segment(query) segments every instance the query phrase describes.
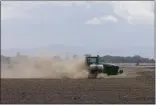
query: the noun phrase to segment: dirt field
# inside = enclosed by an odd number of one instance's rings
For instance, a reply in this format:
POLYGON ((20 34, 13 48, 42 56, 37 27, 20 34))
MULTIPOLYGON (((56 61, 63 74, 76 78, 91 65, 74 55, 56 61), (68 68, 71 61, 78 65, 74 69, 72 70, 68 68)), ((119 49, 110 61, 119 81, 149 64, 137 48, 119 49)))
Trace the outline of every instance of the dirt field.
MULTIPOLYGON (((1 82, 1 103, 6 103, 13 104, 11 103, 22 104, 26 103, 33 104, 38 104, 36 103, 45 104, 43 103, 50 104, 55 103, 60 104, 64 103, 65 104, 83 103, 86 104, 90 103, 90 104, 94 103, 98 104, 102 103, 103 104, 120 104, 118 103, 126 104, 124 103, 133 104, 148 104, 146 103, 154 104, 155 102, 155 75, 154 71, 150 71, 138 70, 139 72, 135 78, 135 76, 131 77, 123 78, 112 78, 90 79, 13 79, 2 79, 1 82)), ((137 70, 136 68, 134 69, 133 67, 133 71, 137 70)))

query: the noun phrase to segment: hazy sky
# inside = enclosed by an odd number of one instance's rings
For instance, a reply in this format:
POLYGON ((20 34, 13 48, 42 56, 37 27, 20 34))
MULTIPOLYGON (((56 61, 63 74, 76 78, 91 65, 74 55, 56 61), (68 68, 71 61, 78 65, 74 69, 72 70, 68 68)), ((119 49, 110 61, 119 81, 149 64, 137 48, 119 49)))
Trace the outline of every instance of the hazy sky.
POLYGON ((22 48, 33 48, 39 46, 45 46, 53 44, 60 44, 74 46, 78 46, 89 47, 94 49, 98 48, 102 50, 109 49, 111 52, 116 50, 111 50, 112 49, 125 50, 127 55, 140 54, 144 56, 153 57, 154 51, 154 1, 122 1, 108 2, 96 1, 92 2, 84 1, 58 1, 60 2, 52 1, 2 1, 1 4, 1 49, 22 48))

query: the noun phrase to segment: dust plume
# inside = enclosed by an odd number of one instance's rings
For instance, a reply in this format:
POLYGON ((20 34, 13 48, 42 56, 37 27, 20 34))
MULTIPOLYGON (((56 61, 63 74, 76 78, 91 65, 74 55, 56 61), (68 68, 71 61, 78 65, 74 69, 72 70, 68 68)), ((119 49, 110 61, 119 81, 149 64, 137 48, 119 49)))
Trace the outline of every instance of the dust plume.
POLYGON ((10 58, 8 63, 7 64, 3 64, 2 62, 1 73, 1 78, 61 78, 87 78, 88 74, 88 72, 85 68, 84 62, 84 58, 70 59, 72 60, 58 59, 53 57, 47 56, 43 56, 43 53, 42 56, 40 55, 34 57, 30 56, 24 57, 14 57, 10 58))
MULTIPOLYGON (((1 78, 53 78, 57 79, 68 78, 76 79, 81 78, 88 78, 88 71, 85 66, 84 57, 81 58, 81 57, 73 59, 67 60, 69 59, 63 59, 60 54, 60 56, 58 56, 55 54, 53 54, 45 52, 41 52, 31 56, 20 56, 12 57, 5 59, 5 57, 2 57, 1 58, 1 78), (2 59, 3 58, 3 61, 2 59)), ((129 70, 125 70, 125 67, 124 69, 124 73, 119 75, 108 76, 105 74, 99 74, 97 78, 119 78, 132 77, 137 76, 137 74, 138 70, 131 70, 131 67, 129 70)))

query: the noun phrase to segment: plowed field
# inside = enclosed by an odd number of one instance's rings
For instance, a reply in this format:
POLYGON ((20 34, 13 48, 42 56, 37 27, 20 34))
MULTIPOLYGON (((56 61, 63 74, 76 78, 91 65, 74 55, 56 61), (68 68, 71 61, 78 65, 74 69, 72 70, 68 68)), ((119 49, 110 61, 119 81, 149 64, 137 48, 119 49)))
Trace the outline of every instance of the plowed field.
POLYGON ((136 104, 138 103, 143 104, 149 103, 154 104, 155 102, 155 75, 154 71, 144 71, 137 73, 139 75, 135 77, 121 78, 112 78, 90 79, 2 79, 1 82, 1 103, 10 103, 10 104, 14 103, 19 104, 19 103, 24 104, 24 103, 35 104, 39 103, 42 104, 46 103, 48 104, 52 104, 52 103, 56 104, 82 103, 86 104, 88 103, 93 104, 91 103, 101 104, 99 103, 108 104, 117 104, 121 103, 136 104))

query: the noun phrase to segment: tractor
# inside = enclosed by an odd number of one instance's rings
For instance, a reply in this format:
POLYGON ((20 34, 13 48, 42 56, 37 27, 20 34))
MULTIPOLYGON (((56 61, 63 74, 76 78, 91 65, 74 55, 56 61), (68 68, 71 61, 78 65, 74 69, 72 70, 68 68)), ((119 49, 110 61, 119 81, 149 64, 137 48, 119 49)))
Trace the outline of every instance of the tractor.
POLYGON ((97 78, 97 75, 100 73, 104 73, 108 75, 108 76, 112 75, 116 75, 124 73, 123 72, 123 70, 119 70, 119 66, 112 64, 105 63, 101 62, 101 57, 98 56, 100 55, 94 56, 89 55, 85 57, 85 64, 87 68, 87 69, 89 72, 88 78, 97 78))

